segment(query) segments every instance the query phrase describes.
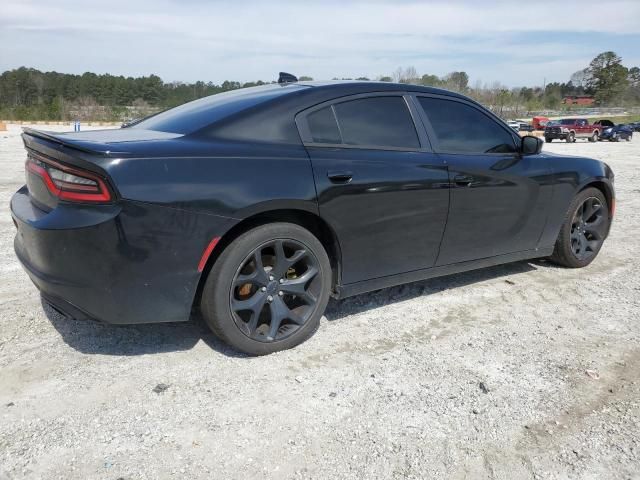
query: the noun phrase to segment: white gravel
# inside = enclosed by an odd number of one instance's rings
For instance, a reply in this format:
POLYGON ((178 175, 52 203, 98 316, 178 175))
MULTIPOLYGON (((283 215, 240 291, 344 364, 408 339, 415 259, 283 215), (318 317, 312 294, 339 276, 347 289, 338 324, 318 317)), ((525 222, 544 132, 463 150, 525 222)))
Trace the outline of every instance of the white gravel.
POLYGON ((86 479, 209 478, 232 479, 265 478, 486 478, 505 479, 550 478, 601 479, 640 478, 640 135, 630 143, 555 143, 544 147, 550 151, 593 156, 607 161, 616 172, 617 214, 613 229, 597 260, 585 270, 567 270, 540 262, 523 262, 394 288, 331 303, 317 335, 298 348, 261 358, 245 358, 224 347, 199 323, 119 327, 66 319, 46 307, 12 253, 14 230, 8 209, 9 196, 23 183, 24 154, 16 125, 0 133, 0 444, 0 478, 86 479))

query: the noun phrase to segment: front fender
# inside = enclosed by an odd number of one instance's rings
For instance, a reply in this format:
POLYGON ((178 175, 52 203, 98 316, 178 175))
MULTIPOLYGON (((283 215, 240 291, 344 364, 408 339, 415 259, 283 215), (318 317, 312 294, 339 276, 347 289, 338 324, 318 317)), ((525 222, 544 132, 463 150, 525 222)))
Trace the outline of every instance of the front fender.
POLYGON ((610 167, 603 162, 589 158, 562 156, 555 156, 551 160, 554 181, 554 185, 551 206, 546 226, 539 243, 539 247, 548 247, 554 244, 567 213, 570 203, 577 193, 592 184, 604 189, 611 209, 615 203, 614 174, 610 167))

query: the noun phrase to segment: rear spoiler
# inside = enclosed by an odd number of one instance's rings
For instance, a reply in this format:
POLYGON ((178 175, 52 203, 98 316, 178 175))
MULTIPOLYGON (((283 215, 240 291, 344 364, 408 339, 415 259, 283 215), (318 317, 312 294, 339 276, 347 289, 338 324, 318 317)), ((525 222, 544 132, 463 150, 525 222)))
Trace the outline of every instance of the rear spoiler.
POLYGON ((51 132, 45 132, 31 128, 27 127, 23 127, 23 135, 27 135, 49 141, 65 147, 84 152, 94 154, 106 155, 109 153, 102 151, 88 148, 85 146, 81 146, 76 144, 72 142, 66 141, 55 135, 51 132))

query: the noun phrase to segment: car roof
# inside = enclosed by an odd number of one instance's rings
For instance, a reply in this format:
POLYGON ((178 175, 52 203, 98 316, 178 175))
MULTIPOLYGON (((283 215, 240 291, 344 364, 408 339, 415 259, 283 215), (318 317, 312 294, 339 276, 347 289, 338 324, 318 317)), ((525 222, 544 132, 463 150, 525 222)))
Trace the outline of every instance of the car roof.
POLYGON ((468 98, 463 95, 447 90, 438 88, 413 84, 376 81, 344 80, 332 80, 328 81, 307 81, 291 83, 286 85, 300 85, 312 87, 319 89, 334 91, 339 94, 341 89, 347 91, 360 90, 363 92, 386 91, 406 91, 445 95, 461 98, 468 98))

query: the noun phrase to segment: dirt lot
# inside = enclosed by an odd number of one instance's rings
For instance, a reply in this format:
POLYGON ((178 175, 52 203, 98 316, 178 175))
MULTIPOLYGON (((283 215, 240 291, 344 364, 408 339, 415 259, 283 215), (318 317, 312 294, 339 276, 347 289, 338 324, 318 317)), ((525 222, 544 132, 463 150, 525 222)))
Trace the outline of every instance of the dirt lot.
POLYGON ((318 334, 299 348, 260 358, 245 358, 224 347, 199 323, 118 327, 65 319, 41 304, 40 297, 13 255, 14 230, 7 207, 11 195, 22 183, 24 154, 15 125, 8 131, 0 135, 0 478, 123 479, 170 478, 487 478, 506 479, 549 478, 603 479, 640 478, 640 135, 630 143, 555 143, 544 147, 549 151, 593 156, 607 161, 617 174, 618 213, 610 236, 597 260, 585 270, 564 270, 542 262, 518 263, 385 290, 331 303, 318 334))

